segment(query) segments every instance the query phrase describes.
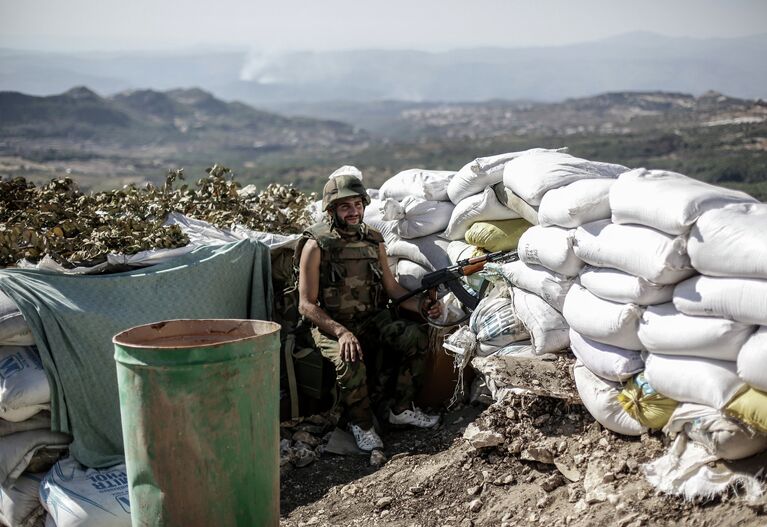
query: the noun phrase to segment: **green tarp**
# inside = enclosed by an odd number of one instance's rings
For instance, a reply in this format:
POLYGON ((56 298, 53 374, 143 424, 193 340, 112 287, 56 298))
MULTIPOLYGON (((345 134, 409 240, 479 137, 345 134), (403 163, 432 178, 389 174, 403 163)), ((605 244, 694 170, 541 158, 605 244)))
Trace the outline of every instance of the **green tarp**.
POLYGON ((123 461, 123 445, 112 336, 130 327, 170 319, 236 318, 269 320, 271 313, 272 298, 269 249, 258 241, 245 240, 225 245, 200 248, 163 264, 128 272, 106 275, 68 275, 36 270, 14 269, 0 270, 0 289, 15 301, 32 330, 51 386, 52 430, 70 433, 75 438, 70 448, 73 456, 84 465, 91 467, 107 467, 123 461))

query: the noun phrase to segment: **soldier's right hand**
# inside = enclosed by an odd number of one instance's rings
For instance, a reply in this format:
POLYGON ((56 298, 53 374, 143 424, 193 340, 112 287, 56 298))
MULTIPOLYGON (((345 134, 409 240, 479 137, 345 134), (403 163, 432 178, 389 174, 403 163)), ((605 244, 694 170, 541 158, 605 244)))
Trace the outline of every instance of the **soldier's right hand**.
POLYGON ((354 362, 358 359, 363 360, 362 348, 359 341, 354 334, 349 331, 346 331, 340 336, 338 340, 340 348, 341 359, 347 362, 354 362))

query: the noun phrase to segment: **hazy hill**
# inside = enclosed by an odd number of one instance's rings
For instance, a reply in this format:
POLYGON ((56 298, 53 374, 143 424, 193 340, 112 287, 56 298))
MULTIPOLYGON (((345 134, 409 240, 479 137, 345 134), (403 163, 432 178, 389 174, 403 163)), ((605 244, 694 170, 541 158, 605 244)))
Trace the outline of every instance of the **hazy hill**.
POLYGON ((95 53, 61 54, 0 50, 0 90, 13 90, 38 95, 59 93, 75 85, 86 85, 103 94, 131 88, 169 89, 181 86, 197 86, 221 98, 263 106, 288 102, 405 100, 410 101, 482 101, 491 99, 555 101, 614 91, 671 91, 699 95, 711 89, 743 98, 767 98, 767 34, 733 39, 700 39, 669 37, 651 33, 632 33, 598 41, 555 47, 462 49, 438 53, 402 50, 365 50, 271 54, 240 52, 214 53, 95 53))
POLYGON ((385 102, 293 105, 290 111, 313 114, 321 119, 288 117, 260 111, 241 103, 227 103, 200 89, 159 91, 147 90, 128 91, 104 98, 83 87, 56 96, 38 97, 14 93, 0 93, 0 176, 24 175, 38 181, 65 174, 74 174, 85 188, 111 188, 128 182, 161 181, 166 168, 185 167, 194 175, 215 161, 233 167, 243 182, 289 181, 307 190, 318 190, 329 173, 342 164, 355 164, 365 171, 366 181, 374 187, 400 170, 417 167, 456 170, 473 158, 534 147, 569 147, 574 156, 619 163, 629 166, 674 170, 700 179, 745 189, 764 200, 767 196, 767 102, 736 98, 709 91, 699 96, 681 93, 653 92, 618 92, 554 103, 500 101, 452 103, 385 102), (375 135, 338 121, 375 125, 375 135))
POLYGON ((696 97, 688 93, 650 92, 617 92, 553 103, 496 100, 484 102, 443 103, 429 102, 423 103, 392 101, 366 103, 362 102, 307 103, 275 106, 277 110, 286 115, 302 115, 354 123, 379 135, 394 140, 420 140, 426 138, 465 138, 474 139, 508 135, 571 135, 577 133, 606 134, 624 134, 655 129, 697 126, 709 126, 729 122, 759 122, 767 120, 767 102, 726 96, 717 92, 708 92, 696 97))
POLYGON ((219 148, 281 149, 299 146, 303 149, 355 144, 365 139, 365 134, 344 123, 306 118, 292 118, 256 110, 242 103, 222 101, 201 89, 175 90, 160 92, 149 90, 126 91, 105 98, 84 87, 77 87, 59 95, 44 97, 31 96, 15 92, 0 92, 0 137, 31 142, 47 139, 72 142, 87 141, 94 144, 136 147, 149 145, 198 144, 210 149, 219 148))

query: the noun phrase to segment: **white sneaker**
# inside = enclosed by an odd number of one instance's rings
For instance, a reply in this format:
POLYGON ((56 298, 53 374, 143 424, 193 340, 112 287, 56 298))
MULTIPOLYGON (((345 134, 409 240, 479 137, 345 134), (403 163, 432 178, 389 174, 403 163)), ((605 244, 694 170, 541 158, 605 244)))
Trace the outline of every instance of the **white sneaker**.
POLYGON ((439 415, 430 415, 425 413, 413 404, 412 409, 408 409, 399 414, 394 414, 390 409, 388 419, 391 424, 400 425, 410 425, 422 428, 433 428, 438 424, 440 419, 439 415))
POLYGON ((369 452, 375 449, 383 449, 383 442, 376 432, 374 427, 372 427, 368 430, 364 430, 359 426, 351 423, 350 429, 355 439, 357 446, 364 451, 369 452))

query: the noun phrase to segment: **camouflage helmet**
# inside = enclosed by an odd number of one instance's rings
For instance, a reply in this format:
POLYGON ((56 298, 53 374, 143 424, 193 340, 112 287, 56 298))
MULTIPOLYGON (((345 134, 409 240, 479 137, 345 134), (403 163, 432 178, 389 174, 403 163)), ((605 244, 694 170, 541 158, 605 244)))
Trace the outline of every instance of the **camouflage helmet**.
MULTIPOLYGON (((351 197, 360 197, 366 207, 370 202, 370 198, 359 176, 353 174, 348 172, 340 175, 336 175, 342 169, 338 169, 330 178, 323 188, 323 211, 326 211, 339 200, 351 197)), ((353 167, 341 167, 344 168, 355 168, 353 167)), ((356 168, 355 171, 361 175, 356 168)))

